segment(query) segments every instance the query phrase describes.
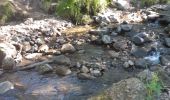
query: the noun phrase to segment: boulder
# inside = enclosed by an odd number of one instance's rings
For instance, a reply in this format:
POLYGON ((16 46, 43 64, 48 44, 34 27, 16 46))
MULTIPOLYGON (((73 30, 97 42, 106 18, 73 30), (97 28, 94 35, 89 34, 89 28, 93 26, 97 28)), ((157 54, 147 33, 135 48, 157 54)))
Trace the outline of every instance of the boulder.
POLYGON ((13 70, 13 69, 16 65, 16 63, 14 59, 10 57, 5 57, 2 61, 2 69, 5 70, 13 70))
POLYGON ((70 65, 71 63, 70 59, 67 57, 63 55, 58 55, 60 56, 55 56, 53 62, 53 63, 63 65, 70 65))
POLYGON ((35 68, 38 68, 36 69, 40 74, 44 74, 50 72, 54 71, 53 70, 53 67, 48 64, 43 64, 45 65, 41 65, 35 68))
POLYGON ((66 53, 72 53, 76 51, 76 50, 72 44, 68 43, 67 44, 63 44, 62 49, 61 47, 61 52, 66 53))
POLYGON ((113 83, 112 86, 103 92, 99 93, 99 95, 94 96, 88 99, 89 100, 145 100, 146 96, 146 91, 144 83, 139 80, 140 79, 134 78, 128 78, 130 79, 126 79, 121 81, 117 83, 113 83))
POLYGON ((71 74, 72 72, 68 67, 62 66, 56 66, 55 69, 56 74, 58 75, 65 76, 71 74))

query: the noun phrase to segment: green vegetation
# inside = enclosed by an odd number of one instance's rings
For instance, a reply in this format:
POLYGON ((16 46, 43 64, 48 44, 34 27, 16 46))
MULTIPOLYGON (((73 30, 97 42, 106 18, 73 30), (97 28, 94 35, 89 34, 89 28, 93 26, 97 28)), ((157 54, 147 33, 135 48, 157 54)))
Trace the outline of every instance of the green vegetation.
POLYGON ((6 2, 0 9, 1 9, 0 13, 1 11, 3 15, 0 15, 0 23, 2 23, 2 24, 9 20, 11 17, 13 13, 12 8, 12 6, 10 2, 6 2))
POLYGON ((97 13, 98 12, 99 12, 105 9, 109 3, 111 1, 109 0, 62 0, 59 2, 59 6, 56 9, 56 14, 66 18, 69 18, 70 19, 77 24, 82 23, 82 19, 83 15, 96 15, 97 13))
POLYGON ((154 100, 155 96, 159 96, 161 92, 162 87, 162 83, 159 78, 158 76, 159 75, 155 73, 152 75, 152 79, 149 81, 148 81, 145 83, 147 91, 147 95, 146 100, 154 100))

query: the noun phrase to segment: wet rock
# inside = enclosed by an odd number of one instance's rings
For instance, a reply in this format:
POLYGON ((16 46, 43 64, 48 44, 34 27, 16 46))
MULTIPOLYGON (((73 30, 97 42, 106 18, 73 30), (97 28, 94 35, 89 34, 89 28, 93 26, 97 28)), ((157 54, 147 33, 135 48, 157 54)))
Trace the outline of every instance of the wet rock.
POLYGON ((133 25, 127 24, 123 24, 121 25, 120 25, 122 33, 123 32, 128 32, 132 30, 133 25))
POLYGON ((168 26, 166 25, 170 24, 170 19, 169 15, 160 15, 160 18, 158 20, 161 25, 163 25, 168 26))
POLYGON ((27 51, 31 50, 31 46, 29 42, 23 42, 22 46, 23 44, 23 46, 22 50, 27 52, 27 51))
POLYGON ((13 70, 13 69, 16 65, 16 63, 14 59, 10 57, 5 57, 2 61, 2 69, 5 70, 13 70))
POLYGON ((138 74, 137 73, 137 78, 139 78, 139 79, 144 81, 144 82, 152 80, 154 73, 155 72, 152 72, 148 69, 146 69, 143 71, 138 74))
POLYGON ((84 80, 90 80, 95 79, 95 77, 87 73, 78 73, 77 76, 79 79, 84 80))
POLYGON ((12 89, 14 89, 14 86, 11 82, 7 81, 3 81, 5 82, 1 82, 0 85, 0 94, 3 94, 12 89))
POLYGON ((144 40, 143 38, 138 36, 134 36, 132 39, 133 42, 137 45, 143 45, 145 41, 144 40))
POLYGON ((170 64, 169 60, 170 62, 170 56, 168 55, 164 55, 166 56, 161 56, 160 58, 161 64, 165 66, 169 66, 170 64))
POLYGON ((87 100, 98 100, 100 98, 104 98, 104 100, 110 100, 108 99, 113 100, 145 100, 146 96, 146 91, 144 83, 139 80, 140 79, 134 78, 128 78, 130 79, 126 79, 121 81, 117 83, 113 83, 113 85, 109 88, 103 92, 102 92, 96 96, 90 98, 87 100))
POLYGON ((0 76, 4 73, 2 69, 0 69, 0 76))
POLYGON ((51 67, 49 64, 43 64, 45 65, 41 65, 37 67, 36 66, 36 70, 41 74, 45 74, 53 71, 52 65, 51 67))
POLYGON ((101 77, 102 75, 101 71, 97 69, 93 70, 90 71, 90 72, 93 76, 97 77, 101 77))
POLYGON ((119 57, 119 53, 112 50, 109 50, 108 53, 111 58, 115 58, 119 57))
POLYGON ((54 57, 53 63, 65 65, 71 65, 71 62, 69 58, 63 55, 59 55, 59 56, 54 57))
POLYGON ((56 66, 55 69, 56 74, 58 75, 65 76, 71 74, 72 72, 68 67, 62 66, 56 66))
POLYGON ((49 46, 45 44, 41 45, 38 49, 38 52, 48 52, 49 48, 49 46))
POLYGON ((83 73, 88 73, 89 71, 89 69, 85 66, 81 66, 83 67, 79 70, 83 73))
POLYGON ((170 24, 165 28, 165 32, 168 34, 170 34, 170 24))
POLYGON ((165 45, 169 47, 170 47, 170 38, 165 38, 165 45))
POLYGON ((126 42, 124 41, 119 41, 118 43, 118 41, 114 43, 113 46, 115 50, 119 51, 127 49, 127 47, 128 47, 126 42))
POLYGON ((102 41, 104 44, 108 44, 112 43, 111 38, 109 35, 103 35, 102 37, 102 41))
POLYGON ((68 43, 66 44, 64 44, 61 49, 61 52, 66 53, 72 53, 76 51, 76 50, 72 44, 68 43))
POLYGON ((148 51, 143 48, 137 48, 133 50, 132 49, 131 53, 133 56, 138 57, 145 57, 146 56, 148 51))
POLYGON ((111 36, 117 36, 119 34, 113 31, 111 34, 111 36))
POLYGON ((136 68, 140 68, 144 69, 148 67, 148 64, 146 60, 142 59, 139 59, 135 61, 135 66, 136 68))
POLYGON ((134 62, 130 60, 128 61, 123 64, 124 68, 128 68, 134 66, 134 62))

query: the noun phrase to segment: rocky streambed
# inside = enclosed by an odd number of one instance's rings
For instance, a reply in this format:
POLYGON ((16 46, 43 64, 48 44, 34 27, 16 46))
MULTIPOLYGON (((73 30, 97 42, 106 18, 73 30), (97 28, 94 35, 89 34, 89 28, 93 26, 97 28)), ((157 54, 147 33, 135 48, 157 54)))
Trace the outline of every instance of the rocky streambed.
POLYGON ((10 25, 0 27, 0 62, 1 66, 0 75, 0 87, 5 87, 0 90, 0 99, 5 100, 88 100, 124 100, 127 98, 130 100, 145 100, 146 94, 146 89, 145 85, 140 78, 150 79, 153 73, 157 73, 164 85, 163 89, 159 97, 155 96, 154 98, 162 100, 169 100, 170 96, 170 69, 169 65, 170 55, 170 40, 169 36, 170 30, 170 25, 169 16, 170 7, 166 5, 162 6, 157 5, 150 8, 138 11, 129 12, 125 11, 113 11, 109 10, 94 17, 94 21, 98 24, 94 27, 89 25, 81 26, 75 26, 70 22, 56 18, 49 18, 41 20, 34 20, 33 18, 29 18, 22 23, 18 24, 8 24, 10 25))

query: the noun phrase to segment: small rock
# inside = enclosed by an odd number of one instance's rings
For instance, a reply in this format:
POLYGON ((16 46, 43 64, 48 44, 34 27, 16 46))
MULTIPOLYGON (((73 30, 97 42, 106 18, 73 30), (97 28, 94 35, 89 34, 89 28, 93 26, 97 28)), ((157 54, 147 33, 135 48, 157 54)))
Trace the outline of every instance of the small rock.
POLYGON ((119 53, 112 50, 109 50, 108 53, 111 58, 118 58, 119 57, 119 53))
POLYGON ((113 32, 112 31, 111 36, 117 36, 119 34, 115 32, 113 32))
POLYGON ((85 53, 85 50, 79 50, 78 53, 81 54, 85 53))
POLYGON ((148 51, 142 48, 137 48, 133 50, 132 49, 131 53, 133 56, 138 57, 143 57, 147 56, 147 53, 148 51))
POLYGON ((16 63, 14 59, 10 57, 5 57, 7 58, 4 58, 2 62, 2 66, 3 70, 13 70, 13 69, 16 65, 16 63))
POLYGON ((72 44, 68 43, 66 44, 64 44, 61 49, 61 52, 66 53, 72 53, 76 51, 76 50, 72 44))
POLYGON ((170 38, 165 38, 165 45, 169 47, 170 47, 170 38))
POLYGON ((108 44, 112 43, 111 38, 109 35, 103 35, 102 37, 102 41, 104 44, 108 44))
POLYGON ((30 60, 38 58, 42 56, 42 53, 28 53, 23 57, 26 59, 30 60))
POLYGON ((6 82, 1 82, 0 85, 0 94, 3 94, 8 91, 12 89, 14 89, 14 85, 10 82, 8 81, 4 81, 6 82))
POLYGON ((38 52, 48 52, 49 49, 48 45, 44 44, 39 47, 38 52))
POLYGON ((170 64, 169 60, 170 62, 170 56, 168 55, 164 55, 166 56, 161 56, 160 58, 161 64, 165 66, 169 66, 170 64))
POLYGON ((59 55, 59 56, 54 57, 53 63, 67 65, 71 65, 71 62, 69 58, 63 55, 59 55))
POLYGON ((50 49, 51 50, 47 50, 49 51, 45 53, 48 55, 60 55, 62 53, 58 50, 50 49))
POLYGON ((134 62, 131 60, 128 61, 128 62, 130 66, 134 66, 134 62))
POLYGON ((81 66, 83 67, 79 70, 83 73, 88 73, 89 71, 89 69, 85 66, 81 66))
POLYGON ((37 69, 40 74, 44 74, 50 72, 54 71, 53 70, 52 66, 51 66, 48 64, 43 64, 45 65, 41 65, 37 67, 37 69))
POLYGON ((31 50, 31 46, 29 42, 23 42, 22 46, 23 44, 23 46, 22 50, 27 52, 27 51, 31 50))
POLYGON ((55 69, 56 74, 63 76, 65 76, 71 74, 71 70, 68 68, 64 66, 57 66, 55 69))
POLYGON ((124 32, 128 32, 132 30, 133 25, 125 24, 124 24, 120 26, 122 31, 124 32))
POLYGON ((91 73, 93 76, 98 77, 102 76, 102 74, 99 70, 95 69, 97 70, 92 70, 91 73))
POLYGON ((4 73, 2 69, 0 71, 0 76, 4 73))
POLYGON ((95 77, 87 73, 81 73, 77 74, 77 77, 82 80, 90 80, 95 79, 95 77))
POLYGON ((123 65, 124 68, 129 68, 130 67, 128 62, 125 62, 123 65))
POLYGON ((145 43, 143 42, 145 42, 143 38, 138 36, 134 36, 132 39, 132 41, 137 45, 141 45, 145 43))
POLYGON ((170 34, 170 24, 165 28, 165 32, 168 34, 170 34))
POLYGON ((137 75, 138 78, 145 81, 149 81, 153 79, 152 78, 154 74, 154 72, 149 71, 151 70, 146 69, 145 70, 141 72, 138 74, 137 75))
POLYGON ((139 59, 135 61, 135 66, 136 68, 140 68, 144 69, 148 67, 148 64, 146 60, 142 59, 139 59))
POLYGON ((119 41, 118 43, 118 41, 114 43, 113 46, 115 50, 119 51, 124 50, 128 47, 126 42, 123 42, 119 41))

